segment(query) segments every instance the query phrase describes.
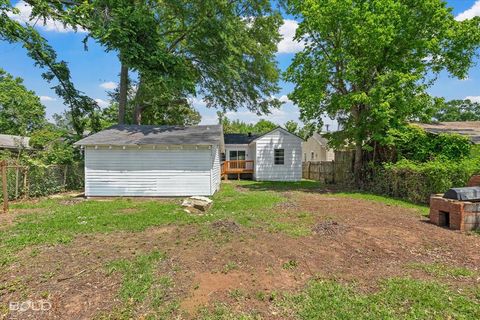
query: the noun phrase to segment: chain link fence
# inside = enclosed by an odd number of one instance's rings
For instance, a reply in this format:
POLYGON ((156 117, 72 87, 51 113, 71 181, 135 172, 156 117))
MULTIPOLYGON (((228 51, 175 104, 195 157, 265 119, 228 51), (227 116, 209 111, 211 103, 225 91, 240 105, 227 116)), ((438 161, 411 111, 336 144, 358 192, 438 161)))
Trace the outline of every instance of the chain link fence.
MULTIPOLYGON (((33 165, 28 166, 15 164, 8 162, 5 169, 6 173, 6 184, 9 201, 18 199, 45 196, 61 192, 84 189, 84 166, 82 162, 66 165, 37 166, 33 165)), ((0 194, 0 198, 3 202, 3 194, 0 194)), ((2 177, 2 184, 4 182, 2 177)))

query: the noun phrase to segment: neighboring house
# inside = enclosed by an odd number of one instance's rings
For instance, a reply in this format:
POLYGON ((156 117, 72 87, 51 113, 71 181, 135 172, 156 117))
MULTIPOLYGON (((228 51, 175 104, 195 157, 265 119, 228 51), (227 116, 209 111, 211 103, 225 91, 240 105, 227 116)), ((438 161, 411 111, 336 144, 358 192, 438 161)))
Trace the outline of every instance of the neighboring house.
POLYGON ((19 136, 14 135, 0 134, 0 149, 7 149, 16 151, 26 149, 30 149, 29 142, 30 138, 29 137, 19 136))
POLYGON ((320 134, 314 133, 308 140, 302 143, 302 158, 304 162, 309 161, 333 161, 335 157, 334 150, 329 148, 327 144, 329 142, 320 134))
POLYGON ((302 178, 302 169, 301 146, 303 139, 280 127, 262 135, 240 134, 225 134, 225 154, 223 157, 225 161, 222 165, 222 173, 227 176, 230 175, 251 174, 254 180, 261 181, 300 181, 302 178))
POLYGON ((220 164, 220 155, 224 150, 224 145, 222 127, 218 125, 183 127, 175 126, 159 126, 117 125, 78 141, 74 144, 84 149, 85 157, 85 196, 175 196, 212 195, 219 189, 221 177, 220 164))
POLYGON ((462 135, 467 137, 475 144, 480 144, 480 121, 465 121, 461 122, 441 122, 430 124, 416 123, 412 123, 419 126, 427 132, 435 134, 446 133, 454 133, 462 135))

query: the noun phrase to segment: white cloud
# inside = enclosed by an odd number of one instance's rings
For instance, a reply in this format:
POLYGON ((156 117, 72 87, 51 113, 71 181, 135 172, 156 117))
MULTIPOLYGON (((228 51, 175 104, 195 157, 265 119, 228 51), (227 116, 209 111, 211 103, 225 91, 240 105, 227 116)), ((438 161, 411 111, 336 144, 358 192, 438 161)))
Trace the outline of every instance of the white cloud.
POLYGON ((463 100, 470 100, 472 102, 480 103, 480 96, 468 96, 463 100))
POLYGON ((289 20, 284 20, 284 24, 280 27, 279 31, 283 38, 278 45, 278 53, 295 53, 301 51, 304 47, 304 43, 295 41, 294 38, 296 30, 298 27, 298 23, 294 20, 289 20))
MULTIPOLYGON (((20 12, 17 14, 13 14, 9 13, 8 16, 18 22, 23 23, 27 23, 32 25, 34 24, 39 27, 46 31, 59 32, 63 33, 76 31, 71 27, 68 26, 66 27, 60 22, 50 19, 43 20, 41 18, 37 20, 36 18, 32 20, 30 17, 32 12, 31 6, 23 1, 19 1, 14 7, 20 12)), ((77 32, 86 32, 83 28, 78 28, 77 32)))
POLYGON ((282 95, 279 99, 279 101, 283 102, 285 104, 293 104, 293 102, 289 99, 287 95, 282 95))
POLYGON ((204 98, 198 97, 190 97, 189 100, 189 102, 193 107, 198 108, 206 107, 207 104, 206 103, 203 99, 204 98))
POLYGON ((98 98, 96 99, 95 100, 99 106, 99 107, 103 108, 108 106, 109 104, 109 102, 105 100, 98 98))
POLYGON ((466 20, 471 19, 477 16, 480 16, 480 0, 477 0, 470 9, 467 10, 457 15, 456 20, 458 21, 462 21, 466 20))
POLYGON ((56 99, 52 97, 48 96, 41 96, 39 97, 41 102, 44 102, 55 101, 56 99))
POLYGON ((113 90, 113 89, 117 88, 118 84, 116 82, 108 81, 110 82, 105 82, 100 84, 99 86, 102 88, 109 90, 113 90))
POLYGON ((202 115, 201 123, 199 124, 206 125, 211 125, 218 124, 218 117, 215 115, 202 115))

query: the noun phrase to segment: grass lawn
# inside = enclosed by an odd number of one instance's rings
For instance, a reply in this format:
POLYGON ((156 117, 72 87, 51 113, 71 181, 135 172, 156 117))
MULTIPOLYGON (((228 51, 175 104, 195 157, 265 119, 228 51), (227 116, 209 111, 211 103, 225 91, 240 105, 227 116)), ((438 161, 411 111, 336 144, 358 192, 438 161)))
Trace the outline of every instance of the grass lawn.
POLYGON ((41 297, 52 300, 62 306, 59 314, 45 313, 46 319, 53 315, 73 317, 80 314, 99 319, 125 319, 142 317, 148 319, 169 319, 175 317, 203 319, 369 319, 374 318, 405 319, 480 319, 480 300, 478 254, 467 248, 467 242, 480 247, 480 237, 464 235, 426 224, 421 217, 428 212, 428 208, 402 201, 363 193, 328 192, 316 182, 304 181, 297 183, 265 183, 243 181, 224 183, 220 192, 213 197, 214 205, 206 214, 189 214, 180 207, 181 199, 141 200, 127 199, 103 200, 85 200, 67 197, 53 198, 12 204, 13 220, 4 219, 0 228, 0 259, 2 283, 0 287, 0 314, 10 314, 5 301, 41 297), (76 296, 68 291, 73 287, 85 288, 92 308, 69 310, 76 296), (96 283, 96 290, 89 289, 90 283, 96 283))

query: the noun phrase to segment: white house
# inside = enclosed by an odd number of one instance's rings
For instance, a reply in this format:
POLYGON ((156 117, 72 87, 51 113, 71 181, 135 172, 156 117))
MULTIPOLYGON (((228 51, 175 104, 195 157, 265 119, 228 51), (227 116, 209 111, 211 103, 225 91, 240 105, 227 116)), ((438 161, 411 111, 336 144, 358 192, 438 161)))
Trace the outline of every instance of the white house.
POLYGON ((314 133, 308 140, 303 142, 302 145, 303 161, 333 161, 335 157, 334 149, 329 148, 327 144, 329 142, 322 135, 318 133, 314 133))
POLYGON ((302 139, 282 128, 278 127, 270 132, 259 136, 248 134, 225 134, 225 154, 223 157, 225 161, 222 166, 222 173, 225 175, 235 175, 248 174, 252 175, 254 180, 261 181, 300 181, 302 178, 302 139))
POLYGON ((218 125, 183 127, 173 126, 157 126, 117 125, 78 141, 75 145, 83 147, 85 158, 85 196, 89 197, 98 196, 175 196, 212 195, 219 189, 221 177, 220 162, 220 155, 224 150, 224 145, 222 127, 218 125))

